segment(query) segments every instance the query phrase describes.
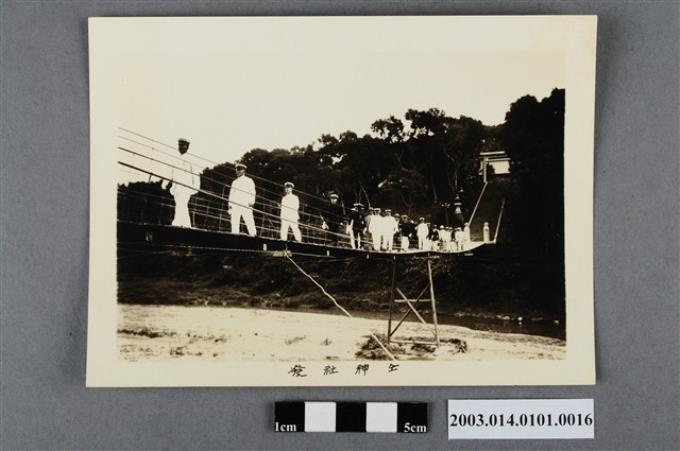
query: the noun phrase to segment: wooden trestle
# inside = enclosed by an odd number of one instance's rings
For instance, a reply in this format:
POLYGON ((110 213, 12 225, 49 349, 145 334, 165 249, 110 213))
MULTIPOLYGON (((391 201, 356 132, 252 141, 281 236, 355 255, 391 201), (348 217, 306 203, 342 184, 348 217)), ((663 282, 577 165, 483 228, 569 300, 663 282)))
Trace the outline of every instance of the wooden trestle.
POLYGON ((398 260, 395 258, 393 262, 392 281, 391 285, 389 309, 387 337, 387 344, 391 342, 413 344, 413 343, 439 346, 440 342, 438 331, 437 308, 432 273, 432 260, 440 257, 436 256, 428 256, 420 257, 414 256, 412 259, 425 260, 427 269, 427 283, 415 298, 408 298, 400 288, 396 285, 396 276, 398 260), (416 307, 418 303, 425 303, 429 301, 432 313, 432 330, 434 341, 395 340, 392 337, 410 314, 413 313, 422 324, 430 325, 419 312, 416 307), (397 322, 396 326, 392 327, 393 314, 398 314, 397 309, 398 304, 404 304, 408 307, 405 312, 397 322), (429 295, 429 299, 423 297, 427 292, 429 295), (400 296, 397 299, 395 295, 400 296))

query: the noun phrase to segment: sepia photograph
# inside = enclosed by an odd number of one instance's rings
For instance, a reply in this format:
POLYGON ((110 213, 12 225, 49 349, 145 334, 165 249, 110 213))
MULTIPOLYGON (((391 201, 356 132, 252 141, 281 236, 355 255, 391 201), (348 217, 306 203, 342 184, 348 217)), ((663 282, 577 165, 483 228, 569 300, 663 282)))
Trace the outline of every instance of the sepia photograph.
POLYGON ((88 377, 89 386, 218 385, 373 385, 578 384, 595 383, 592 282, 592 190, 595 18, 587 16, 486 17, 138 18, 90 18, 91 160, 91 223, 88 377))

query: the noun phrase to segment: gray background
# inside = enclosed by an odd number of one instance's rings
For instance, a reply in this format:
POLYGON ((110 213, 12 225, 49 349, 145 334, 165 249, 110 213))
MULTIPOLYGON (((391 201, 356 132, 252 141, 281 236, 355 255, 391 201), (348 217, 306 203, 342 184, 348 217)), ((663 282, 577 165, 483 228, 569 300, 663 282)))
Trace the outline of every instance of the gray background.
POLYGON ((2 1, 2 43, 2 145, 0 185, 2 227, 0 328, 1 446, 5 448, 452 448, 605 448, 655 449, 679 447, 679 367, 678 204, 679 7, 677 2, 374 2, 158 2, 2 1), (369 14, 595 14, 599 15, 595 160, 595 294, 598 383, 593 387, 290 389, 268 388, 84 389, 86 334, 88 246, 88 101, 87 16, 151 15, 272 15, 369 14), (596 413, 595 441, 446 441, 445 399, 470 397, 594 397, 596 413), (316 434, 276 434, 272 432, 272 401, 285 399, 422 400, 431 402, 431 431, 426 435, 316 434))

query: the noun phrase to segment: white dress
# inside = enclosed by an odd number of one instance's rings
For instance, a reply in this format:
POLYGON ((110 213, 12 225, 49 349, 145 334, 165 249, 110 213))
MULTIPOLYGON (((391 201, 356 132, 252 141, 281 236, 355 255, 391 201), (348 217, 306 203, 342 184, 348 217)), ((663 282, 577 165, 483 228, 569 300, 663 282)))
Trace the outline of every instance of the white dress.
POLYGON ((172 224, 173 226, 184 227, 191 227, 192 225, 188 206, 191 196, 196 193, 199 187, 199 176, 193 174, 198 174, 191 163, 186 161, 172 163, 178 168, 172 168, 170 177, 173 182, 170 191, 174 198, 175 202, 175 213, 172 224))

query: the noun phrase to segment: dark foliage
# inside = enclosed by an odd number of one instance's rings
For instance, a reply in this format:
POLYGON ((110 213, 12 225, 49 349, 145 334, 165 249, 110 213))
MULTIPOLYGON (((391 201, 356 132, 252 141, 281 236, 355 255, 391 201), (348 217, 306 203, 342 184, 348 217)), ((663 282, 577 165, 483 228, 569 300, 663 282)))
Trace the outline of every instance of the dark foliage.
POLYGON ((175 204, 173 196, 163 187, 161 181, 155 182, 134 182, 123 186, 119 186, 118 190, 117 207, 117 212, 119 220, 143 223, 161 224, 166 225, 171 223, 174 216, 174 208, 175 204))
POLYGON ((523 276, 532 281, 532 289, 527 292, 528 298, 545 299, 564 299, 564 118, 565 90, 555 88, 550 96, 539 101, 531 96, 522 97, 512 104, 501 133, 505 149, 511 160, 512 189, 507 200, 507 220, 503 238, 508 245, 517 250, 520 260, 528 272, 523 276))

